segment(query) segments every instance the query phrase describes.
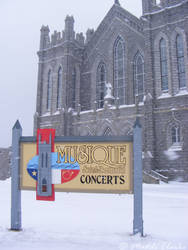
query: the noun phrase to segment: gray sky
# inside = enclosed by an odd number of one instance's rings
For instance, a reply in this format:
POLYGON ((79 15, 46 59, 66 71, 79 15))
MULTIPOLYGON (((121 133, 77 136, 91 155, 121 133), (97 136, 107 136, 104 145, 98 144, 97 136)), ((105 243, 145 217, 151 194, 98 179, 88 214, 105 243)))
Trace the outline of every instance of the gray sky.
MULTIPOLYGON (((74 16, 75 22, 75 31, 85 33, 88 27, 96 29, 112 5, 114 0, 65 0, 0 0, 0 77, 0 110, 1 118, 0 141, 0 147, 6 147, 11 145, 11 134, 12 128, 16 120, 19 119, 23 129, 23 135, 29 136, 33 134, 33 116, 35 111, 36 99, 37 77, 37 67, 38 59, 36 53, 39 47, 40 29, 42 25, 49 25, 51 32, 55 30, 60 31, 64 30, 64 21, 67 14, 74 16)), ((139 17, 141 16, 141 0, 120 0, 122 6, 130 12, 139 17)))

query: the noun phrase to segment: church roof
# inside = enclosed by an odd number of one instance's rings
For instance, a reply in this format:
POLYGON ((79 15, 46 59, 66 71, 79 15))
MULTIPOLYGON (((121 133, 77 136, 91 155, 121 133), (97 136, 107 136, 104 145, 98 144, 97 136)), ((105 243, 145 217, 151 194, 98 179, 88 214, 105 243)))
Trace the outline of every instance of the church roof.
POLYGON ((91 39, 86 46, 87 50, 91 50, 96 44, 100 38, 102 33, 107 29, 113 20, 113 19, 118 18, 124 22, 125 24, 133 29, 138 32, 141 33, 143 32, 143 25, 142 21, 132 14, 125 9, 120 6, 119 0, 115 0, 113 5, 97 28, 93 35, 91 39))

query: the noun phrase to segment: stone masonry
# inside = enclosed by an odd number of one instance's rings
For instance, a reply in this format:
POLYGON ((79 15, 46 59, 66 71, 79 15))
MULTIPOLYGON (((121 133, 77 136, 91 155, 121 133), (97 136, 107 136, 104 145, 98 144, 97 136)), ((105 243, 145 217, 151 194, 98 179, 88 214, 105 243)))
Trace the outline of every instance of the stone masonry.
POLYGON ((188 0, 161 0, 159 4, 154 0, 142 0, 143 12, 139 19, 121 7, 119 1, 114 1, 113 5, 96 30, 88 29, 85 38, 82 33, 76 34, 74 30, 74 16, 67 16, 65 20, 65 27, 62 33, 56 31, 50 36, 49 26, 42 26, 41 31, 39 56, 37 98, 36 111, 34 118, 34 135, 37 128, 55 128, 57 135, 71 136, 120 135, 132 134, 132 129, 137 115, 140 117, 143 129, 143 149, 144 171, 148 173, 155 171, 167 176, 171 179, 188 180, 188 66, 188 0), (114 97, 110 100, 105 99, 103 80, 112 84, 114 97), (101 106, 98 105, 101 100, 101 106))
POLYGON ((9 152, 11 152, 10 148, 0 148, 0 180, 4 180, 10 177, 10 169, 11 157, 11 153, 9 152))

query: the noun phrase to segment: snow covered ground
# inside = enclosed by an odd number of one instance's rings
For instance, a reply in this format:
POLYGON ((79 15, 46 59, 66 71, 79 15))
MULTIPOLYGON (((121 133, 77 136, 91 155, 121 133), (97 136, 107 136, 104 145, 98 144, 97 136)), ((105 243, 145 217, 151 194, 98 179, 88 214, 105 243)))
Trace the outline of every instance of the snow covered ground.
POLYGON ((128 250, 188 250, 188 183, 181 183, 173 182, 169 184, 151 185, 144 184, 144 231, 147 237, 132 236, 133 204, 133 195, 89 194, 67 193, 56 193, 56 202, 41 202, 35 200, 35 192, 27 191, 22 191, 22 217, 23 231, 19 232, 15 232, 9 231, 10 225, 10 180, 5 181, 0 181, 0 250, 8 249, 21 250, 57 250, 128 250))

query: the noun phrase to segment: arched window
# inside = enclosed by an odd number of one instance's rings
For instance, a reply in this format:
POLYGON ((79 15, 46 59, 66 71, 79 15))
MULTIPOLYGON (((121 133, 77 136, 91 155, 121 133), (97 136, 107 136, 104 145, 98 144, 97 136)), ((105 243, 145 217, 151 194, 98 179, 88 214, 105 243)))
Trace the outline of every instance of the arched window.
POLYGON ((174 145, 175 144, 179 144, 180 142, 180 127, 178 126, 173 126, 171 130, 172 140, 172 144, 174 145))
POLYGON ((43 178, 42 181, 42 192, 47 192, 47 182, 45 178, 43 178))
POLYGON ((47 102, 46 106, 47 110, 50 110, 51 106, 52 91, 52 74, 51 70, 49 70, 48 75, 47 90, 47 102))
POLYGON ((144 89, 144 60, 141 54, 138 52, 135 57, 134 62, 134 93, 135 97, 138 97, 138 101, 141 102, 143 101, 144 89))
POLYGON ((76 104, 76 69, 74 68, 72 72, 72 108, 74 108, 75 110, 76 104))
POLYGON ((167 92, 168 90, 168 73, 167 58, 166 41, 162 38, 160 41, 159 45, 160 53, 160 63, 161 79, 161 89, 163 92, 167 92))
POLYGON ((62 68, 60 67, 58 71, 57 87, 57 99, 56 108, 59 109, 61 108, 61 104, 62 90, 62 68))
POLYGON ((112 130, 108 127, 107 127, 104 132, 103 135, 106 136, 111 136, 112 134, 112 130))
POLYGON ((125 57, 125 45, 123 39, 119 37, 116 41, 114 45, 114 94, 115 98, 119 98, 119 103, 120 105, 125 104, 125 61, 124 63, 125 57))
POLYGON ((98 108, 103 108, 104 104, 105 89, 106 77, 106 68, 104 63, 102 63, 98 66, 97 73, 97 84, 96 88, 97 104, 98 108))
POLYGON ((184 52, 183 38, 182 36, 178 34, 176 38, 176 46, 177 62, 178 74, 179 84, 179 88, 181 89, 185 87, 186 86, 185 69, 184 52))

